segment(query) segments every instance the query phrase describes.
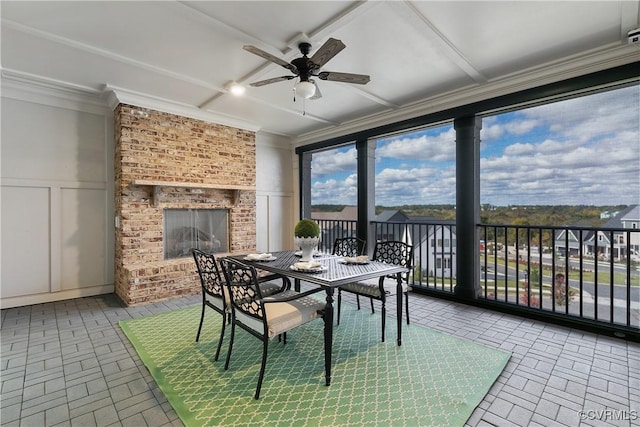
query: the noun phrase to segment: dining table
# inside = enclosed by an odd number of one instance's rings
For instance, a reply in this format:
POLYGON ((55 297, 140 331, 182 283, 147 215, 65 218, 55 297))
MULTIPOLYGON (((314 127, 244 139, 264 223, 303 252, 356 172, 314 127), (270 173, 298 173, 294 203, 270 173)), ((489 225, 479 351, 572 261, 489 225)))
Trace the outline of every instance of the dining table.
POLYGON ((255 258, 250 256, 244 255, 232 257, 258 269, 286 276, 294 280, 294 290, 300 291, 302 281, 323 288, 326 293, 324 336, 325 356, 325 374, 327 387, 331 384, 332 349, 333 341, 333 320, 334 316, 333 297, 334 291, 341 286, 353 282, 395 275, 397 282, 396 294, 397 300, 397 345, 401 347, 402 337, 402 297, 403 293, 401 273, 405 273, 410 270, 403 266, 373 261, 352 262, 344 257, 318 252, 314 254, 313 260, 321 266, 311 271, 298 270, 295 266, 301 259, 301 253, 294 251, 281 251, 272 253, 270 257, 255 258))

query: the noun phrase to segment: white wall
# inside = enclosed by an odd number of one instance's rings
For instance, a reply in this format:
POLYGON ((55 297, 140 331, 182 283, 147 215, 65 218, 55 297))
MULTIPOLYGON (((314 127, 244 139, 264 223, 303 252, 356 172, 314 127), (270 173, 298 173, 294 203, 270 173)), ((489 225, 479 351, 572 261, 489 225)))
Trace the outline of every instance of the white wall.
POLYGON ((74 99, 74 95, 3 80, 2 85, 0 160, 0 306, 4 308, 98 294, 113 292, 113 120, 109 109, 96 103, 88 103, 74 99))
POLYGON ((292 167, 295 155, 289 139, 262 132, 257 132, 256 137, 256 197, 257 201, 256 218, 256 250, 263 252, 270 252, 282 250, 293 249, 293 233, 295 213, 294 192, 297 178, 292 167))
MULTIPOLYGON (((2 78, 0 162, 0 307, 5 308, 114 292, 114 210, 113 167, 114 147, 112 111, 99 94, 71 88, 62 89, 37 82, 7 79, 2 78)), ((256 138, 257 251, 275 251, 293 248, 293 229, 297 214, 297 161, 289 139, 258 131, 256 138)))

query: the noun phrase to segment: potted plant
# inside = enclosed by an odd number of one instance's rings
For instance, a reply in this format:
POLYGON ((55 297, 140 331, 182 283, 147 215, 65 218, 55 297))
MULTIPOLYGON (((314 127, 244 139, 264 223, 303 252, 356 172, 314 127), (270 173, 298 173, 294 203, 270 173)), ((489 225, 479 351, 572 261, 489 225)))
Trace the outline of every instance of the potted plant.
POLYGON ((319 242, 320 234, 320 228, 317 222, 311 219, 306 218, 299 221, 296 225, 294 231, 294 244, 302 250, 302 256, 301 261, 308 261, 312 260, 313 252, 316 248, 319 242))

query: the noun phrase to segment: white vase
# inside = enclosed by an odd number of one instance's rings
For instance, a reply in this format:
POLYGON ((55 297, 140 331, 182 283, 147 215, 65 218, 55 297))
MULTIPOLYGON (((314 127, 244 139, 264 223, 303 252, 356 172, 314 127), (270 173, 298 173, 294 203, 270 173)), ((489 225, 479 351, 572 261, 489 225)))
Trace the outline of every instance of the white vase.
POLYGON ((319 237, 294 237, 294 244, 302 250, 302 254, 301 261, 311 261, 313 257, 313 253, 317 246, 319 242, 319 237))

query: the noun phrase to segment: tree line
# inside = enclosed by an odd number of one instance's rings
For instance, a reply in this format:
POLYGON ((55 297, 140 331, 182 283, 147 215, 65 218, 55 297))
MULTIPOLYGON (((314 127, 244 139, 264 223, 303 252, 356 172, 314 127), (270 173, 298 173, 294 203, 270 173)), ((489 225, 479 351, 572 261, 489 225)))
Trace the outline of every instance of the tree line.
MULTIPOLYGON (((585 205, 524 205, 498 206, 487 204, 482 204, 480 214, 480 223, 488 225, 506 225, 525 226, 529 225, 542 226, 564 226, 599 227, 606 223, 610 218, 600 216, 605 212, 614 213, 628 207, 624 205, 603 206, 585 205)), ((400 210, 410 217, 427 217, 439 220, 455 220, 456 214, 455 205, 445 204, 438 204, 434 205, 424 205, 376 206, 376 215, 385 210, 400 210)), ((313 211, 332 212, 339 212, 347 205, 335 205, 324 204, 311 206, 313 211)))

